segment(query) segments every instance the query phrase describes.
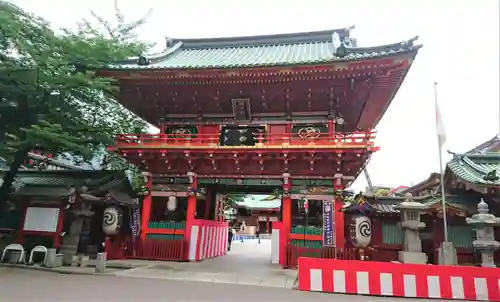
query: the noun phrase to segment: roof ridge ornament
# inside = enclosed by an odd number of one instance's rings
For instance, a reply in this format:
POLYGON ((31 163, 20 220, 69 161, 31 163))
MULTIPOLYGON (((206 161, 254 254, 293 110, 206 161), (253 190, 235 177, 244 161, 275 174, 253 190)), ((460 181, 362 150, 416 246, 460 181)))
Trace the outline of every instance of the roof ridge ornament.
POLYGON ((165 38, 165 45, 166 49, 165 47, 166 50, 172 47, 173 45, 173 39, 167 36, 165 38))
POLYGON ((137 60, 137 64, 140 66, 145 66, 149 65, 150 61, 147 57, 140 55, 142 56, 139 56, 137 60))
POLYGON ((493 181, 498 181, 500 178, 497 174, 497 170, 495 169, 494 169, 490 171, 483 176, 483 180, 488 181, 490 181, 495 182, 493 181))
POLYGON ((404 46, 413 46, 414 42, 418 40, 419 36, 418 35, 408 40, 401 42, 401 45, 404 46))
POLYGON ((355 25, 350 25, 352 26, 345 27, 344 30, 345 31, 348 33, 352 30, 355 29, 355 25))
POLYGON ((341 40, 340 35, 336 31, 332 33, 332 39, 333 51, 334 55, 338 56, 339 57, 344 57, 348 54, 346 45, 345 40, 341 40))

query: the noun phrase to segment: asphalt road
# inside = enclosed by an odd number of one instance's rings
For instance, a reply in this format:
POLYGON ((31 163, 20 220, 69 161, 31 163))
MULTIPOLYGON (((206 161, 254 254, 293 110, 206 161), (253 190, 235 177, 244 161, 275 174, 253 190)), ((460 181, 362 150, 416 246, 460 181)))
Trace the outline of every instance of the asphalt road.
MULTIPOLYGON (((159 302, 163 301, 174 302, 188 301, 195 302, 222 301, 241 302, 251 301, 268 302, 276 302, 280 301, 295 302, 311 301, 320 302, 326 301, 345 302, 366 302, 373 301, 386 302, 408 301, 408 299, 387 298, 339 295, 317 293, 301 292, 288 289, 202 282, 184 281, 144 278, 131 278, 111 276, 94 276, 68 275, 10 268, 0 268, 0 301, 5 302, 60 302, 65 301, 106 302, 123 301, 159 302)), ((431 300, 419 300, 419 302, 431 300)))

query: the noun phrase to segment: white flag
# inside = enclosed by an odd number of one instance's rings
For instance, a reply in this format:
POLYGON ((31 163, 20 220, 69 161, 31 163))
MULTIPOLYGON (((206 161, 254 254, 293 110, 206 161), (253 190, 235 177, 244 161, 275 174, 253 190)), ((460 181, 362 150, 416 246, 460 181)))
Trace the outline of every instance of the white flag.
POLYGON ((438 137, 440 145, 441 148, 444 144, 446 140, 446 132, 439 107, 437 100, 437 97, 435 101, 436 119, 436 133, 438 137))

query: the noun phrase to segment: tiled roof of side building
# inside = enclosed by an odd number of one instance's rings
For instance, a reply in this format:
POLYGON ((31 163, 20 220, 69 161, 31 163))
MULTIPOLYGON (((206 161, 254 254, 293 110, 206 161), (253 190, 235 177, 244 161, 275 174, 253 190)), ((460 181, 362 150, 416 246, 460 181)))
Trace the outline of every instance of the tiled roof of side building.
POLYGON ((447 168, 451 170, 458 178, 471 183, 483 185, 500 186, 500 153, 487 153, 485 154, 455 154, 451 161, 447 163, 447 168))
POLYGON ((478 146, 467 152, 465 153, 470 154, 482 153, 495 152, 500 152, 500 134, 497 134, 491 139, 478 146))
POLYGON ((175 69, 241 68, 250 67, 262 67, 304 65, 327 63, 342 61, 351 61, 369 59, 389 56, 404 53, 415 53, 422 45, 415 45, 416 37, 407 41, 386 45, 362 48, 357 46, 356 40, 350 37, 350 28, 302 33, 240 37, 203 39, 167 39, 167 48, 163 53, 147 57, 141 57, 113 64, 108 64, 107 69, 136 69, 140 70, 175 69))
MULTIPOLYGON (((135 199, 135 194, 125 173, 121 171, 107 171, 101 170, 97 171, 83 170, 40 170, 26 169, 18 172, 14 187, 16 187, 15 191, 10 195, 22 198, 27 197, 39 197, 66 198, 71 194, 73 188, 88 195, 100 196, 108 191, 112 197, 109 201, 115 200, 122 204, 133 206, 137 206, 135 199), (87 190, 81 191, 84 186, 87 190)), ((7 172, 0 170, 0 179, 7 172)), ((84 195, 79 195, 83 198, 84 195)))
POLYGON ((431 188, 438 185, 440 182, 440 174, 438 173, 432 172, 429 177, 423 181, 420 182, 415 185, 406 188, 400 191, 398 191, 398 194, 404 194, 402 195, 409 193, 411 194, 418 193, 423 190, 431 188))
MULTIPOLYGON (((376 213, 385 214, 396 214, 400 213, 398 206, 401 202, 409 200, 419 202, 430 207, 437 205, 440 208, 442 200, 440 195, 429 195, 409 198, 407 197, 399 197, 395 196, 389 197, 378 197, 371 195, 364 195, 357 198, 363 198, 363 202, 368 204, 376 213)), ((462 211, 469 213, 475 213, 475 205, 468 196, 446 194, 446 202, 447 206, 455 210, 462 211)), ((346 212, 355 212, 357 203, 359 204, 360 200, 358 202, 344 206, 343 211, 346 212)))

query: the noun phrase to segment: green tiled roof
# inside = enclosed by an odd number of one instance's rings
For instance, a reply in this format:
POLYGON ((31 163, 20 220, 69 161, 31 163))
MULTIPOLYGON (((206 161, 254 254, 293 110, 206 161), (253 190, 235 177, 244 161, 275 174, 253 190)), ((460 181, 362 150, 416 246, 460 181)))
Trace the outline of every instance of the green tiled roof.
POLYGON ((500 153, 487 153, 485 154, 455 154, 452 160, 446 165, 458 178, 474 184, 500 186, 500 153))
POLYGON ((369 59, 416 51, 421 45, 414 45, 415 38, 403 42, 382 46, 363 48, 356 47, 357 41, 350 37, 350 29, 341 29, 316 32, 274 35, 245 37, 206 39, 167 39, 167 50, 160 54, 148 57, 137 58, 106 66, 111 69, 192 69, 254 67, 300 65, 306 65, 331 62, 369 59), (139 65, 140 59, 145 60, 139 65))
POLYGON ((269 196, 257 195, 251 195, 253 196, 245 197, 245 198, 242 202, 238 202, 235 204, 239 207, 243 207, 249 209, 269 209, 280 208, 281 206, 281 199, 267 200, 265 199, 269 196))

